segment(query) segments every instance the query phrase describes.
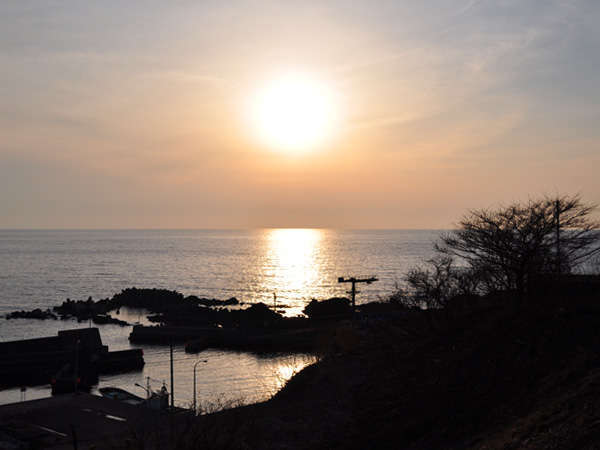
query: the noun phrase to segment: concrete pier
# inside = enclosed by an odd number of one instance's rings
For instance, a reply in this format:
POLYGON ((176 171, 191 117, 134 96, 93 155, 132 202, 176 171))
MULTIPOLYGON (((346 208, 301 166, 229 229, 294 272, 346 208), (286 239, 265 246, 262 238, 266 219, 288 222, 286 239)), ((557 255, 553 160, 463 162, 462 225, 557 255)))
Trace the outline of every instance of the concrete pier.
POLYGON ((70 365, 72 372, 76 366, 78 374, 84 374, 92 379, 99 374, 140 369, 144 366, 143 354, 140 349, 136 349, 114 352, 110 352, 107 346, 103 345, 97 327, 61 331, 55 336, 0 343, 0 388, 4 388, 23 385, 49 384, 59 371, 63 370, 66 365, 70 365))
POLYGON ((186 343, 186 351, 193 352, 201 351, 206 348, 219 348, 244 351, 263 352, 281 351, 288 352, 302 352, 314 350, 320 335, 325 331, 313 328, 295 329, 240 329, 189 327, 159 326, 149 326, 135 325, 129 337, 131 342, 138 343, 166 344, 170 342, 186 343))

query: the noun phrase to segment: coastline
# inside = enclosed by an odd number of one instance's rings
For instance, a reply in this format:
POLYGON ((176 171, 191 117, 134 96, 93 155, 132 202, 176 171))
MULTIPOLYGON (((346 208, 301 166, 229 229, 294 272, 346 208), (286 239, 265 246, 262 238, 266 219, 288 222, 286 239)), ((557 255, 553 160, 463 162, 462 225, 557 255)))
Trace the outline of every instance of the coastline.
MULTIPOLYGON (((407 449, 438 448, 467 449, 514 448, 593 448, 600 425, 600 398, 594 394, 600 384, 600 335, 596 332, 600 319, 600 306, 597 302, 598 276, 571 276, 532 296, 526 304, 518 302, 514 292, 498 293, 475 302, 454 301, 444 310, 404 308, 402 314, 380 313, 368 320, 341 320, 331 327, 332 332, 322 344, 317 361, 294 374, 271 399, 215 412, 205 409, 206 415, 181 417, 173 422, 178 438, 165 441, 165 448, 295 448, 400 448, 407 449)), ((156 437, 139 433, 149 425, 144 421, 136 433, 122 435, 122 448, 151 444, 156 437)))
MULTIPOLYGON (((459 311, 414 311, 403 320, 396 319, 372 328, 353 328, 340 330, 339 337, 349 346, 337 345, 333 351, 292 378, 274 398, 266 402, 198 419, 197 428, 231 426, 237 444, 251 448, 308 448, 497 449, 595 448, 600 427, 600 398, 596 395, 600 381, 600 337, 596 331, 600 320, 600 306, 590 294, 563 297, 544 307, 544 301, 516 309, 510 294, 485 307, 459 311), (248 420, 248 427, 233 426, 248 420)), ((218 441, 203 441, 208 446, 218 441)))

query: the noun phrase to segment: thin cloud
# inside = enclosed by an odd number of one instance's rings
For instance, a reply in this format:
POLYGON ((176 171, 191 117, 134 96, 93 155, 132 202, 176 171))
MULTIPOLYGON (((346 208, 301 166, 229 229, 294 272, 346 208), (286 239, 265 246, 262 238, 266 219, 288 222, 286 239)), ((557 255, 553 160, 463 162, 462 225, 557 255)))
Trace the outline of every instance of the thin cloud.
POLYGON ((148 78, 167 80, 180 83, 203 84, 210 84, 223 87, 231 84, 226 79, 215 75, 209 74, 195 73, 187 71, 181 71, 167 70, 169 71, 149 72, 142 75, 148 78))
POLYGON ((458 17, 462 16, 484 1, 485 0, 470 0, 470 1, 466 3, 463 7, 458 9, 454 17, 458 17))

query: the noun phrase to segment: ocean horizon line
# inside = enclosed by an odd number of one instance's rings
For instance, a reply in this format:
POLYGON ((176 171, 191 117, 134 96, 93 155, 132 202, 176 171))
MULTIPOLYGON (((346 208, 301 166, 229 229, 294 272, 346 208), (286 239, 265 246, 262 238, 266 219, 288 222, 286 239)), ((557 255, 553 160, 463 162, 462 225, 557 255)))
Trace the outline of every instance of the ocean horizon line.
POLYGON ((230 231, 275 230, 279 229, 288 230, 324 230, 347 231, 448 231, 454 228, 368 228, 326 227, 317 227, 258 227, 236 228, 163 228, 141 228, 135 227, 129 228, 125 227, 121 228, 85 228, 87 227, 76 228, 0 228, 0 232, 13 231, 230 231))

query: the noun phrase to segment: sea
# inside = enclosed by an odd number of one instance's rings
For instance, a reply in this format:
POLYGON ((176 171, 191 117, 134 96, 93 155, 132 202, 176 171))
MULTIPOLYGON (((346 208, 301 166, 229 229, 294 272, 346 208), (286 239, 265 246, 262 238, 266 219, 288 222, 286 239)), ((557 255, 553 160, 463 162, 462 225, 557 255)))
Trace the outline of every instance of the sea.
MULTIPOLYGON (((345 230, 323 229, 257 229, 253 230, 0 230, 0 342, 55 335, 59 330, 98 326, 104 344, 112 350, 142 347, 146 364, 143 370, 102 377, 91 393, 104 386, 117 386, 144 397, 143 387, 149 381, 153 389, 159 389, 163 383, 173 392, 176 405, 187 407, 193 404, 193 380, 195 371, 197 404, 205 411, 268 399, 280 389, 290 377, 315 360, 315 356, 308 354, 261 354, 215 350, 207 350, 197 354, 186 354, 182 345, 174 348, 174 383, 170 384, 170 352, 168 347, 144 345, 136 346, 129 343, 130 326, 98 325, 70 320, 5 319, 6 314, 15 310, 48 309, 67 300, 105 299, 129 287, 177 290, 183 294, 224 300, 233 297, 246 304, 260 302, 272 305, 275 299, 286 316, 297 316, 312 299, 325 299, 336 296, 347 296, 348 284, 338 282, 339 277, 376 277, 378 282, 360 285, 356 303, 384 300, 400 285, 406 271, 433 256, 433 244, 444 230, 345 230)), ((0 390, 0 404, 51 396, 49 385, 0 390)), ((118 317, 131 323, 147 323, 145 311, 123 309, 118 317)))

